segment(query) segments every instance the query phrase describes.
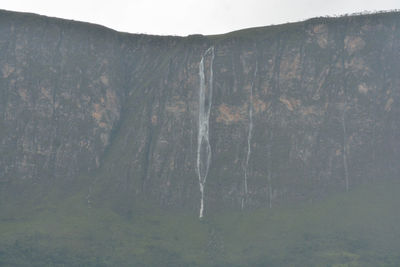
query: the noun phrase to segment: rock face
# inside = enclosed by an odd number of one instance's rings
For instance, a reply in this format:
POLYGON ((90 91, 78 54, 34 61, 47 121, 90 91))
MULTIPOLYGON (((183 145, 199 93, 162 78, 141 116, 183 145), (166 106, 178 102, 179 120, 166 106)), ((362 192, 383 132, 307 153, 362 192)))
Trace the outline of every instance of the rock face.
POLYGON ((1 11, 0 16, 0 192, 6 192, 16 185, 21 186, 78 183, 83 176, 89 177, 86 190, 91 203, 112 201, 119 208, 127 210, 136 201, 145 198, 164 206, 182 208, 198 213, 201 199, 199 177, 204 180, 204 213, 223 208, 246 208, 278 205, 284 202, 303 201, 319 198, 330 192, 351 190, 359 184, 381 179, 397 178, 399 172, 400 140, 400 13, 392 13, 336 18, 318 18, 299 23, 251 29, 215 36, 167 37, 123 34, 98 26, 31 15, 1 11), (198 122, 209 109, 207 125, 198 122), (207 138, 198 132, 202 125, 207 127, 207 138), (201 101, 201 87, 206 97, 201 101), (208 154, 211 159, 207 167, 208 154))

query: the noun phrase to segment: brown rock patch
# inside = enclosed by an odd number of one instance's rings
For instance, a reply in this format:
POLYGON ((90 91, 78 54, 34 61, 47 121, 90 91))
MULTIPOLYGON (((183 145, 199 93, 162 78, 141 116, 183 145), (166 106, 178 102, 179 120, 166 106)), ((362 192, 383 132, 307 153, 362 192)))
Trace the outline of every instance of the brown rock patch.
POLYGON ((227 124, 235 123, 246 119, 246 115, 247 104, 244 105, 240 107, 230 106, 229 106, 225 104, 221 104, 218 108, 218 115, 216 119, 217 122, 221 122, 227 124))

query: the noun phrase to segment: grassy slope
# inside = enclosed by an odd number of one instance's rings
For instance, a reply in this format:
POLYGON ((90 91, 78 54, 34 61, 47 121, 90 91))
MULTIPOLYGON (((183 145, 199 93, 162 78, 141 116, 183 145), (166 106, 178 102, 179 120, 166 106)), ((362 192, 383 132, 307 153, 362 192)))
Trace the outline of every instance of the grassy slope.
POLYGON ((204 221, 200 221, 194 216, 181 213, 173 213, 142 206, 136 208, 136 213, 129 219, 120 216, 107 209, 87 207, 84 194, 76 195, 61 203, 46 201, 47 206, 18 207, 18 211, 1 214, 0 229, 0 266, 100 266, 128 266, 133 264, 156 266, 200 266, 205 265, 230 266, 395 266, 400 260, 400 216, 398 212, 400 187, 400 183, 390 182, 361 188, 351 192, 333 196, 321 202, 243 212, 228 212, 209 215, 204 221))

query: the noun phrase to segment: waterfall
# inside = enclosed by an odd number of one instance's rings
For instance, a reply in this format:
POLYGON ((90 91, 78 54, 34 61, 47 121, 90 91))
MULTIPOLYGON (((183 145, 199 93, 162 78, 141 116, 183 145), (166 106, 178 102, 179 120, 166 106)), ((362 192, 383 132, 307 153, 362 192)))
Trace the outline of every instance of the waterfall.
POLYGON ((209 168, 211 160, 211 147, 209 141, 209 120, 211 109, 212 102, 213 80, 213 71, 214 51, 214 47, 212 46, 205 51, 203 55, 199 64, 199 75, 200 79, 199 94, 199 118, 198 137, 197 160, 197 172, 199 180, 200 191, 201 195, 200 206, 200 211, 199 218, 202 219, 204 212, 204 189, 209 168), (207 87, 206 83, 206 77, 204 69, 204 58, 209 55, 211 56, 210 66, 208 78, 209 78, 208 85, 207 87))
POLYGON ((253 78, 250 90, 249 107, 249 124, 247 140, 247 154, 245 163, 243 167, 244 173, 244 195, 242 199, 242 204, 241 206, 243 210, 244 206, 244 205, 247 199, 248 191, 248 186, 247 182, 248 178, 248 167, 251 151, 251 142, 253 126, 253 116, 252 118, 253 110, 253 94, 254 82, 257 74, 258 68, 258 62, 256 61, 255 69, 253 78))

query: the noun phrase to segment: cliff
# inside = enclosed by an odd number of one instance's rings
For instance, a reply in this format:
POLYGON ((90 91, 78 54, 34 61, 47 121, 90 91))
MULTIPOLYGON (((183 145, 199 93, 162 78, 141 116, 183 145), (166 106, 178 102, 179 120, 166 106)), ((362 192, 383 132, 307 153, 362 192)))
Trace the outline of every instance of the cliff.
POLYGON ((210 36, 193 35, 186 37, 137 35, 116 32, 100 26, 27 14, 0 11, 0 190, 2 202, 28 202, 46 197, 48 192, 56 188, 60 199, 78 194, 87 209, 106 206, 123 216, 133 217, 143 200, 170 211, 183 211, 195 218, 226 210, 253 210, 261 207, 274 208, 290 203, 320 201, 334 194, 353 191, 361 186, 398 178, 400 150, 400 15, 396 12, 335 18, 318 18, 296 23, 243 30, 222 35, 210 36))
POLYGON ((399 170, 396 164, 399 154, 399 75, 399 17, 397 13, 353 17, 313 19, 305 22, 246 30, 218 36, 167 37, 123 34, 98 26, 25 14, 16 14, 3 11, 0 16, 1 82, 1 138, 0 175, 3 189, 13 185, 40 184, 75 180, 85 173, 92 178, 91 189, 123 197, 144 196, 163 205, 186 206, 192 210, 198 208, 200 202, 199 177, 198 169, 208 167, 208 174, 203 171, 205 205, 211 207, 272 206, 284 201, 316 198, 330 191, 345 191, 370 180, 394 177, 399 170), (201 144, 199 114, 204 105, 210 109, 207 119, 207 149, 201 144), (206 103, 200 101, 200 62, 202 58, 205 77, 206 103), (206 52, 212 46, 213 55, 206 52))

